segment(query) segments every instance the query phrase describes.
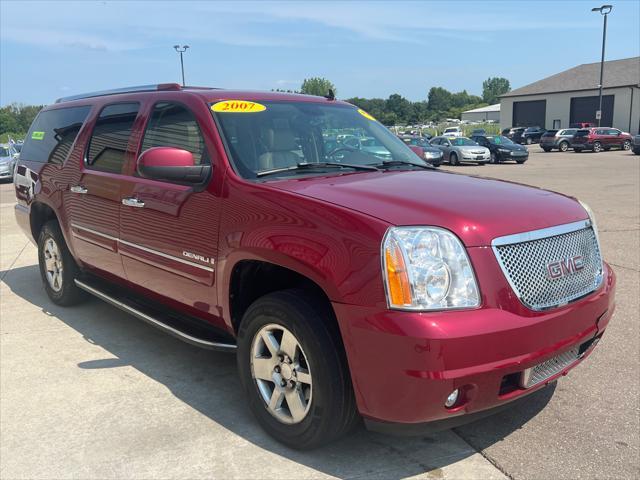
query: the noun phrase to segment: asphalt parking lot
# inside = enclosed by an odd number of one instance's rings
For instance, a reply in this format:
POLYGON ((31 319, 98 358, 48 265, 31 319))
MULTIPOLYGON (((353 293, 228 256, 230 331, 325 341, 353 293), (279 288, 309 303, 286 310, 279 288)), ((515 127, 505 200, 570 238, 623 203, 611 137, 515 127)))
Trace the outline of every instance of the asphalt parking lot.
POLYGON ((618 275, 617 311, 602 342, 587 361, 554 386, 548 387, 508 410, 465 427, 420 438, 395 438, 363 431, 326 448, 310 452, 296 452, 279 445, 261 431, 243 402, 233 356, 200 350, 168 336, 98 300, 72 308, 62 308, 50 303, 40 283, 35 248, 18 229, 13 217, 13 185, 0 184, 0 478, 343 478, 513 478, 517 479, 638 478, 640 449, 640 330, 638 317, 640 290, 640 157, 627 152, 585 153, 544 153, 534 144, 527 164, 447 167, 443 169, 525 183, 573 195, 587 202, 596 213, 604 255, 618 275))

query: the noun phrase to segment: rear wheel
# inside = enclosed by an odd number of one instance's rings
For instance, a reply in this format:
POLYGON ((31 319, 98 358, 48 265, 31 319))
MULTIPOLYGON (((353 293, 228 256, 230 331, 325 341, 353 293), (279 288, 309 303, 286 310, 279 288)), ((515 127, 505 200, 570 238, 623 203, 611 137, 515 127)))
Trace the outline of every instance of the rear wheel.
POLYGON ((41 277, 46 291, 49 297, 54 303, 64 306, 74 305, 86 298, 85 292, 76 286, 75 281, 80 272, 76 263, 69 251, 57 221, 53 220, 48 222, 42 227, 38 240, 38 254, 41 277))
POLYGON ((292 289, 268 294, 255 301, 244 315, 238 334, 238 353, 237 358, 240 377, 252 411, 263 428, 277 440, 293 448, 300 449, 313 448, 337 439, 350 431, 359 420, 356 408, 349 374, 338 332, 331 327, 333 321, 328 306, 303 290, 292 289))
POLYGON ((602 151, 603 149, 603 147, 601 143, 599 142, 594 142, 593 147, 593 151, 596 153, 598 153, 602 151))
POLYGON ((623 150, 627 150, 627 151, 631 149, 631 141, 629 140, 625 140, 622 146, 623 150))
POLYGON ((562 152, 566 152, 569 148, 569 143, 565 141, 561 141, 559 145, 559 150, 562 152))
POLYGON ((459 165, 459 162, 457 154, 454 152, 453 151, 450 155, 449 161, 450 165, 455 166, 459 165))

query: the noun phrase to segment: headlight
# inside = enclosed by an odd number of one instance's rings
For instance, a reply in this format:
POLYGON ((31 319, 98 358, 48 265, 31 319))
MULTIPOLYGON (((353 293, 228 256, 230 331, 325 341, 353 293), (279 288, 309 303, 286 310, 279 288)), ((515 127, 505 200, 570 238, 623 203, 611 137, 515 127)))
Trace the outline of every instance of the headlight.
POLYGON ((500 148, 497 150, 503 153, 509 153, 512 152, 508 149, 504 149, 500 148))
POLYGON ((436 159, 441 157, 442 156, 442 152, 426 152, 424 153, 425 159, 436 159))
POLYGON ((389 308, 411 310, 436 310, 477 307, 479 303, 479 293, 473 270, 464 247, 458 238, 450 231, 435 227, 392 227, 387 232, 383 241, 382 250, 384 273, 389 308))

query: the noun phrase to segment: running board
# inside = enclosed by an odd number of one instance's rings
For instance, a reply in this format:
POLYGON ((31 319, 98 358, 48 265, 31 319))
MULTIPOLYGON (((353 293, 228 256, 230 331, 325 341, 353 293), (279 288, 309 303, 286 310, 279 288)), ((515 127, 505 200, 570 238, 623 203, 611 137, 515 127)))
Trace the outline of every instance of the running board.
MULTIPOLYGON (((195 346, 211 350, 230 352, 235 352, 237 347, 235 344, 216 341, 211 338, 204 338, 187 331, 189 325, 180 325, 175 318, 167 317, 165 322, 160 316, 144 305, 127 298, 114 293, 111 288, 102 288, 98 285, 94 286, 88 281, 75 279, 75 283, 79 288, 155 327, 179 339, 195 346)), ((215 334, 206 331, 206 337, 211 337, 215 334)), ((204 332, 203 328, 199 328, 200 333, 204 332)))

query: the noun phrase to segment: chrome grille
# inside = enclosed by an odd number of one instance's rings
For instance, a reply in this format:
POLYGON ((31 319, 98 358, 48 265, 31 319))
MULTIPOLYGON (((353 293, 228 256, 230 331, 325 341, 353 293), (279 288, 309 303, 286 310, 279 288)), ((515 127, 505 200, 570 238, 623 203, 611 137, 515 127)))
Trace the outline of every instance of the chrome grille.
POLYGON ((602 279, 602 260, 596 234, 588 221, 583 221, 556 227, 495 239, 492 243, 495 254, 506 278, 523 304, 533 310, 543 310, 563 305, 586 295, 598 288, 602 279), (553 277, 556 272, 559 276, 553 277))
POLYGON ((528 388, 544 381, 560 372, 579 358, 579 348, 576 347, 571 350, 561 354, 524 371, 522 377, 521 387, 528 388))

